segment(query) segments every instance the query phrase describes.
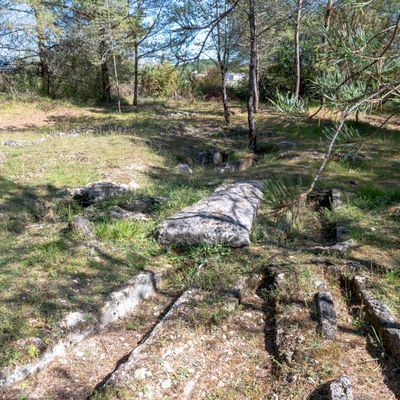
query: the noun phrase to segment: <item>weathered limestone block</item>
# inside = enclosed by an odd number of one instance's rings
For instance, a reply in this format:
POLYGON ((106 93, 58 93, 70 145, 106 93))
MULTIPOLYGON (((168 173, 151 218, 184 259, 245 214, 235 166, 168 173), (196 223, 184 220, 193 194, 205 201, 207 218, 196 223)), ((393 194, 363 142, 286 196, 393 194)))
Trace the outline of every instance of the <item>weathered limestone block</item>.
POLYGON ((343 242, 339 242, 333 245, 319 246, 315 246, 310 248, 310 250, 317 252, 339 252, 343 253, 357 246, 357 242, 352 239, 343 242))
POLYGON ((400 359, 400 329, 394 328, 384 328, 382 334, 382 338, 384 345, 389 352, 398 359, 400 359))
POLYGON ((239 247, 249 245, 252 226, 262 199, 262 183, 258 181, 245 181, 232 184, 225 184, 218 187, 212 195, 164 220, 158 227, 157 236, 158 241, 163 244, 225 243, 233 247, 239 247))
POLYGON ((400 325, 384 303, 374 297, 371 291, 367 289, 365 284, 366 282, 365 278, 361 276, 354 276, 350 281, 351 287, 356 297, 364 306, 369 319, 375 329, 382 338, 383 345, 386 350, 396 357, 400 359, 400 325))
POLYGON ((151 211, 157 206, 166 202, 168 198, 157 196, 141 196, 129 202, 129 203, 122 206, 125 210, 133 212, 147 212, 151 211))
POLYGON ((331 293, 327 292, 318 292, 315 296, 316 307, 320 325, 321 333, 323 338, 333 340, 336 338, 337 328, 336 310, 332 298, 331 293))
POLYGON ((73 190, 72 193, 75 199, 82 204, 87 206, 109 198, 122 195, 127 193, 137 188, 138 186, 134 181, 129 184, 120 184, 112 182, 101 181, 99 182, 91 183, 81 188, 73 190))
POLYGON ((365 278, 360 276, 356 276, 352 279, 353 289, 357 297, 365 307, 370 320, 374 327, 380 331, 384 328, 398 328, 395 318, 391 314, 389 310, 386 305, 382 302, 376 299, 372 293, 365 286, 365 278))
POLYGON ((328 391, 330 400, 353 400, 353 398, 351 382, 350 378, 344 375, 335 380, 329 384, 329 389, 328 391))
POLYGON ((108 215, 112 218, 118 219, 133 220, 140 221, 147 220, 148 216, 145 214, 141 212, 129 211, 119 206, 112 206, 107 209, 108 215))

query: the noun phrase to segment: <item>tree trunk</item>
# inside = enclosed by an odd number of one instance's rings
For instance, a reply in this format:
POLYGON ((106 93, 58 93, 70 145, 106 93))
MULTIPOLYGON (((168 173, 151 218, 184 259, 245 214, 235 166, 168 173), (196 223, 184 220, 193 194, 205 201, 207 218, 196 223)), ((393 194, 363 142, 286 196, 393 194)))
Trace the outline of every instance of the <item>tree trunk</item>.
POLYGON ((115 45, 113 37, 112 27, 111 20, 110 4, 109 0, 107 0, 107 10, 108 14, 109 30, 109 35, 111 40, 112 60, 113 58, 114 75, 116 88, 117 96, 117 101, 118 113, 121 114, 121 105, 120 92, 118 74, 116 58, 115 53, 115 45))
POLYGON ((46 95, 50 95, 50 74, 49 67, 47 61, 47 54, 45 44, 45 34, 42 17, 41 11, 38 6, 34 8, 34 12, 36 21, 36 35, 37 39, 39 60, 41 80, 41 90, 42 94, 46 95))
POLYGON ((254 110, 255 106, 255 98, 256 76, 256 65, 257 55, 256 34, 255 11, 255 0, 248 0, 249 8, 248 18, 249 18, 250 47, 249 79, 248 94, 247 109, 248 115, 249 139, 248 148, 251 153, 256 153, 257 149, 257 142, 256 129, 255 114, 254 110))
MULTIPOLYGON (((258 40, 256 40, 256 55, 257 53, 256 60, 256 77, 255 81, 254 98, 254 112, 258 114, 259 106, 259 93, 260 73, 260 63, 258 47, 258 40)), ((255 29, 257 32, 257 27, 258 23, 257 19, 257 15, 255 12, 255 29)))
POLYGON ((327 2, 325 16, 324 26, 325 30, 323 40, 324 48, 327 44, 328 40, 327 41, 328 36, 328 32, 330 28, 332 14, 333 8, 333 0, 328 0, 327 2))
POLYGON ((222 97, 224 113, 224 117, 226 124, 230 125, 230 114, 228 100, 227 92, 226 77, 226 72, 222 67, 221 69, 221 75, 222 93, 222 97))
POLYGON ((111 96, 110 79, 108 61, 105 56, 106 52, 106 45, 103 39, 100 43, 100 56, 101 60, 103 60, 101 64, 102 86, 102 94, 101 101, 106 102, 110 103, 111 101, 111 96))
POLYGON ((254 112, 257 113, 258 113, 259 107, 259 92, 260 72, 259 70, 260 66, 258 49, 258 45, 256 50, 257 54, 255 71, 256 76, 255 80, 254 97, 254 112))
POLYGON ((133 105, 136 106, 138 105, 138 45, 136 41, 135 40, 134 49, 134 88, 133 105))
POLYGON ((113 58, 114 72, 115 80, 117 95, 117 101, 118 113, 121 114, 121 105, 120 92, 118 75, 117 68, 116 58, 115 54, 113 54, 113 58))
POLYGON ((301 70, 301 65, 300 42, 300 35, 301 17, 301 13, 303 4, 303 0, 297 0, 297 13, 295 29, 295 65, 296 63, 295 72, 295 96, 296 100, 298 100, 300 92, 301 70))
POLYGON ((230 115, 228 101, 226 79, 226 74, 228 66, 227 56, 227 52, 226 31, 224 37, 224 45, 222 48, 221 41, 221 28, 219 19, 220 15, 219 8, 219 0, 215 0, 216 14, 216 19, 218 20, 216 28, 217 28, 217 57, 218 65, 220 70, 221 78, 222 94, 222 98, 224 113, 224 117, 225 121, 229 126, 230 122, 230 115))

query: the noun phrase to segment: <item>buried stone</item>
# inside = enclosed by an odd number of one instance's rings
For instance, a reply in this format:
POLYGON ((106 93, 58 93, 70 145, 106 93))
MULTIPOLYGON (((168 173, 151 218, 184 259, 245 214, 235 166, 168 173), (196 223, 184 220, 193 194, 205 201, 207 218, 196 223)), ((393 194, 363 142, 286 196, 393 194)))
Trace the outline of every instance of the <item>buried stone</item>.
POLYGON ((134 182, 127 184, 120 184, 112 182, 101 181, 99 182, 91 183, 81 188, 76 189, 71 191, 73 198, 83 205, 86 206, 96 203, 109 198, 122 195, 134 190, 139 186, 134 182))
POLYGON ((323 338, 333 340, 336 338, 337 328, 336 312, 334 304, 332 298, 331 293, 327 292, 319 292, 315 294, 315 300, 317 312, 318 317, 320 326, 321 333, 323 338))
POLYGON ((189 244, 206 243, 210 244, 221 243, 236 247, 250 245, 250 232, 262 199, 262 183, 258 181, 245 181, 232 184, 225 184, 218 187, 212 195, 164 220, 159 226, 156 234, 158 241, 162 244, 189 244))
POLYGON ((219 170, 220 173, 233 173, 247 170, 251 166, 253 162, 253 158, 251 157, 246 157, 241 159, 233 161, 229 161, 223 164, 223 165, 219 170))
POLYGON ((226 152, 218 150, 219 149, 207 149, 209 150, 204 150, 199 152, 193 153, 192 158, 194 162, 203 166, 214 166, 219 165, 225 161, 227 160, 228 155, 226 152))

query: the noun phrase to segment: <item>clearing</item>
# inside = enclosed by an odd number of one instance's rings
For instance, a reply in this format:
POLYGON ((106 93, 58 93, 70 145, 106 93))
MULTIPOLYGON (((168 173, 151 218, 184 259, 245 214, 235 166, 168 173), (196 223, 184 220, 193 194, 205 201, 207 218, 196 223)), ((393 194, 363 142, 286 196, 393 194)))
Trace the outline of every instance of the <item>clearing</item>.
POLYGON ((161 221, 210 194, 222 182, 249 179, 265 180, 273 176, 283 176, 295 186, 306 187, 322 159, 321 129, 333 123, 329 112, 319 120, 285 119, 268 108, 257 114, 260 152, 250 165, 222 172, 219 167, 208 167, 191 162, 191 155, 197 151, 217 148, 225 152, 232 165, 246 156, 246 114, 240 104, 234 104, 231 127, 225 125, 218 104, 203 102, 151 101, 136 108, 125 106, 121 115, 101 107, 81 107, 49 100, 25 103, 1 98, 0 126, 0 368, 9 371, 33 360, 60 338, 59 321, 71 311, 96 312, 112 292, 122 287, 140 271, 170 266, 160 293, 137 312, 87 340, 85 348, 71 349, 64 360, 56 361, 43 371, 0 392, 0 398, 84 399, 114 370, 117 361, 128 355, 180 294, 193 284, 216 298, 216 302, 199 301, 192 311, 184 308, 176 321, 156 339, 155 349, 160 352, 169 350, 168 335, 182 329, 172 340, 193 343, 192 351, 206 349, 198 365, 192 364, 194 355, 186 350, 187 359, 173 359, 164 370, 156 370, 156 352, 142 364, 153 370, 158 387, 150 387, 145 370, 141 371, 135 393, 116 387, 96 394, 94 398, 150 398, 155 393, 162 399, 178 398, 192 380, 190 398, 225 399, 281 398, 286 399, 316 399, 320 385, 343 374, 350 376, 357 399, 400 398, 399 380, 395 361, 385 353, 362 312, 356 314, 346 292, 322 265, 354 265, 369 277, 369 286, 376 297, 385 302, 395 317, 400 318, 400 187, 400 122, 394 118, 382 129, 378 129, 386 115, 363 116, 358 123, 353 122, 364 140, 358 160, 332 159, 319 185, 321 189, 340 189, 343 204, 335 210, 310 208, 294 226, 271 217, 266 202, 260 209, 251 237, 251 247, 234 249, 220 245, 163 247, 154 238, 154 230, 161 221), (256 282, 249 284, 250 291, 234 310, 224 311, 222 292, 233 288, 241 276, 262 278, 266 264, 282 266, 289 284, 284 299, 287 312, 298 316, 286 324, 301 341, 293 365, 281 366, 271 346, 275 305, 271 305, 274 289, 256 282), (98 245, 92 246, 68 228, 73 217, 86 212, 67 191, 96 181, 110 181, 126 184, 135 181, 139 187, 126 198, 111 199, 92 206, 92 212, 103 215, 92 220, 98 245), (338 314, 338 338, 335 343, 320 339, 310 314, 317 279, 328 280, 338 314), (144 196, 166 198, 148 213, 145 220, 114 219, 100 213, 110 206, 139 199, 144 196), (344 253, 317 254, 310 248, 331 243, 325 227, 330 224, 347 227, 342 240, 353 239, 358 245, 344 253), (234 383, 223 361, 234 371, 238 364, 244 366, 234 383), (189 163, 193 173, 189 174, 174 168, 180 163, 189 163), (98 359, 103 367, 91 369, 91 379, 83 372, 98 359), (109 354, 114 340, 120 342, 113 357, 109 354), (220 386, 211 379, 214 363, 220 386), (220 343, 221 335, 225 335, 226 348, 220 343))

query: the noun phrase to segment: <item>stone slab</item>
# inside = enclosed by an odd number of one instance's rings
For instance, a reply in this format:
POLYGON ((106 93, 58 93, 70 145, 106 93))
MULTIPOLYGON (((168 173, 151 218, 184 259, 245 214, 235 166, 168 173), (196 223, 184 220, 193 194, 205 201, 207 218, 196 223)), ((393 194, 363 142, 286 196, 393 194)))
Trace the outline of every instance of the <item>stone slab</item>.
POLYGON ((210 244, 223 243, 235 247, 242 247, 250 244, 250 233, 259 207, 262 199, 262 190, 263 186, 260 181, 246 181, 230 184, 225 184, 218 187, 212 195, 164 220, 159 226, 157 232, 157 239, 162 244, 191 244, 206 243, 210 244))
POLYGON ((316 307, 320 325, 321 333, 323 338, 331 340, 335 340, 337 331, 337 322, 335 306, 330 292, 323 292, 321 291, 316 293, 315 298, 316 307))

